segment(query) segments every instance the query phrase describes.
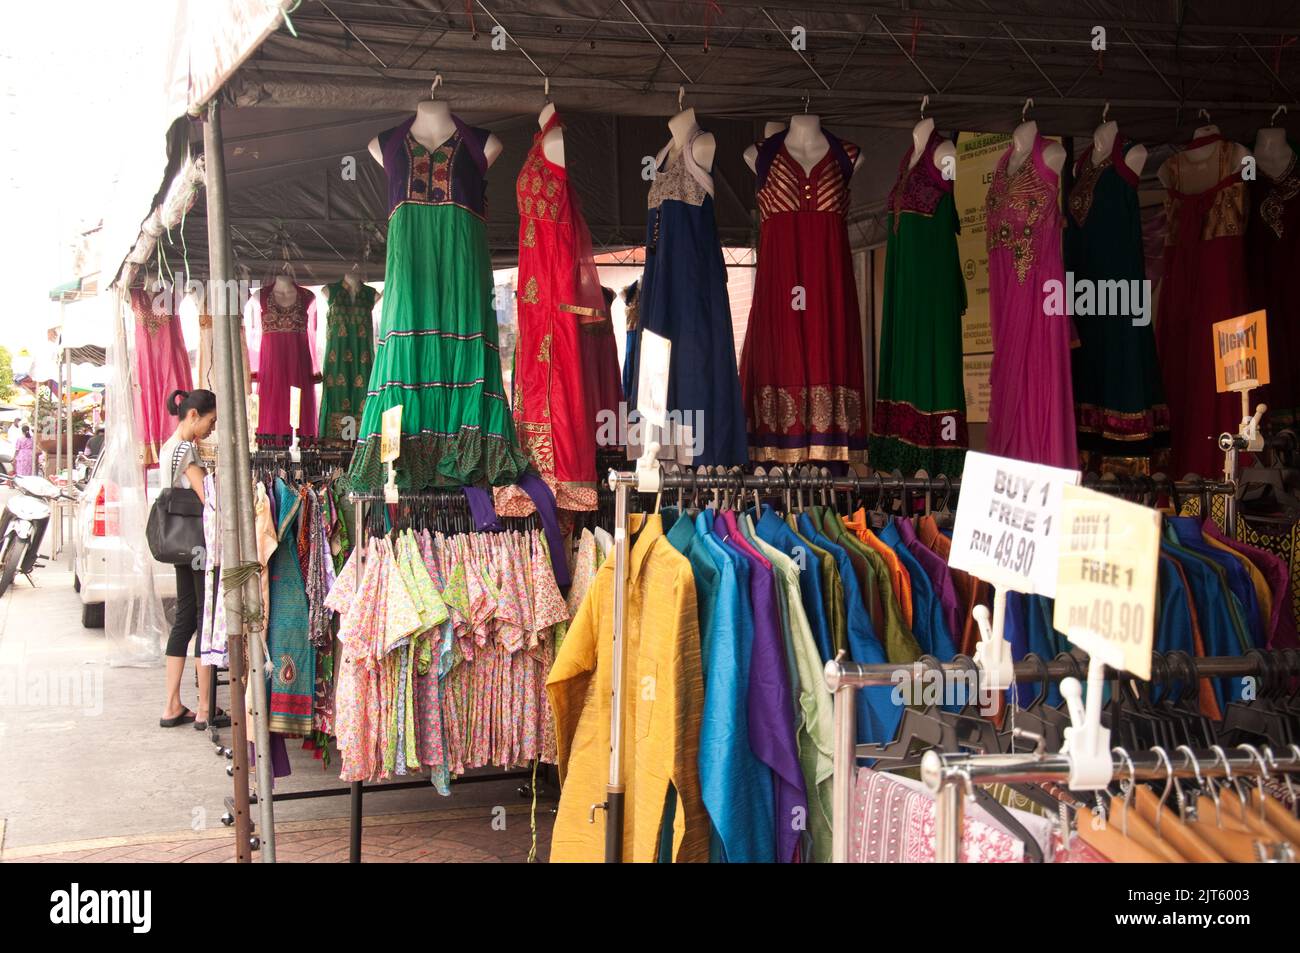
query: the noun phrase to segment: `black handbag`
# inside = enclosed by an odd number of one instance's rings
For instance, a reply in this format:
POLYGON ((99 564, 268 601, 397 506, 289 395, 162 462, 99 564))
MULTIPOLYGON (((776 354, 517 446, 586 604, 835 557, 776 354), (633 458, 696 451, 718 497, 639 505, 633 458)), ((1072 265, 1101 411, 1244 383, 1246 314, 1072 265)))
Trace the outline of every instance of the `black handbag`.
POLYGON ((163 488, 149 511, 146 536, 151 553, 157 561, 175 565, 190 565, 202 553, 205 542, 202 520, 203 504, 196 492, 190 488, 163 488))

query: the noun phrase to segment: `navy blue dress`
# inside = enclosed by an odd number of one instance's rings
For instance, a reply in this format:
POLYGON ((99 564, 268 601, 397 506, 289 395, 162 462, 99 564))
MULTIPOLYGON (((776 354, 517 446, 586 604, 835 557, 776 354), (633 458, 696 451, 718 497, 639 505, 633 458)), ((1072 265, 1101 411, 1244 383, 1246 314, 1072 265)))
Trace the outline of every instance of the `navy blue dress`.
POLYGON ((669 431, 659 457, 687 465, 741 465, 748 460, 745 425, 726 284, 727 276, 715 220, 711 176, 696 163, 692 149, 698 130, 672 162, 664 149, 649 193, 645 267, 639 294, 639 327, 629 335, 624 378, 629 407, 636 408, 639 377, 640 331, 647 329, 672 341, 667 407, 671 421, 691 428, 685 433, 669 431))

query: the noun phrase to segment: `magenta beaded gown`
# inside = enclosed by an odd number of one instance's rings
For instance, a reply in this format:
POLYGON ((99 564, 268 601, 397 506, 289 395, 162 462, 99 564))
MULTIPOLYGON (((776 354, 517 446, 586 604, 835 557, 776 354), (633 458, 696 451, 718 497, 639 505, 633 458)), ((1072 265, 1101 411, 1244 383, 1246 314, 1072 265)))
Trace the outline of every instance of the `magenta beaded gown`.
POLYGON ((1072 329, 1069 314, 1047 314, 1045 284, 1050 281, 1065 282, 1061 243, 1061 217, 1058 201, 1059 177, 1042 158, 1048 141, 1037 134, 1031 154, 1013 174, 1007 168, 1014 146, 1008 147, 997 167, 986 198, 986 239, 989 256, 990 317, 994 351, 991 370, 991 398, 987 436, 989 453, 1073 470, 1078 464, 1070 356, 1072 329))
POLYGON ((267 285, 259 294, 261 332, 257 365, 257 383, 259 393, 257 435, 288 438, 292 431, 290 417, 290 387, 301 389, 298 433, 302 436, 317 436, 317 415, 314 377, 315 367, 315 297, 308 289, 296 285, 297 300, 287 309, 276 302, 273 285, 267 285))

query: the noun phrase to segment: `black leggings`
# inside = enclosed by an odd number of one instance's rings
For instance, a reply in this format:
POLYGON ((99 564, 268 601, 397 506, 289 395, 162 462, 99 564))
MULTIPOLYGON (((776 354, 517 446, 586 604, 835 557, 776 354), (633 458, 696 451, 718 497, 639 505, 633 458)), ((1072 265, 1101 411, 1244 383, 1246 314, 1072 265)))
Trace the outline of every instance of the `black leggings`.
MULTIPOLYGON (((204 601, 204 574, 202 570, 194 570, 188 565, 176 565, 175 569, 176 577, 176 594, 175 619, 168 639, 165 655, 171 657, 186 657, 189 643, 199 631, 204 601)), ((197 659, 201 653, 201 639, 194 639, 194 654, 197 659)))

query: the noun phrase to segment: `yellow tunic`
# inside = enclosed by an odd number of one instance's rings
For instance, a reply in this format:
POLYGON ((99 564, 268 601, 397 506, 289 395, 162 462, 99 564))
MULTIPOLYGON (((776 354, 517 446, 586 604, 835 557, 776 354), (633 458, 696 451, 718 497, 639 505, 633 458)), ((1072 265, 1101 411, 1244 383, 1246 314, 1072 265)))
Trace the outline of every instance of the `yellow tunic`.
MULTIPOLYGON (((678 802, 673 821, 673 859, 677 862, 708 861, 709 825, 699 789, 698 748, 703 687, 695 587, 690 563, 665 538, 660 517, 636 515, 630 517, 633 532, 641 528, 630 555, 627 576, 622 725, 625 811, 622 860, 629 863, 657 860, 666 796, 675 788, 678 802)), ((553 862, 599 862, 604 861, 605 817, 598 812, 594 825, 588 821, 591 805, 606 800, 611 736, 614 561, 612 555, 601 568, 569 628, 546 683, 555 719, 561 792, 550 857, 553 862)))

